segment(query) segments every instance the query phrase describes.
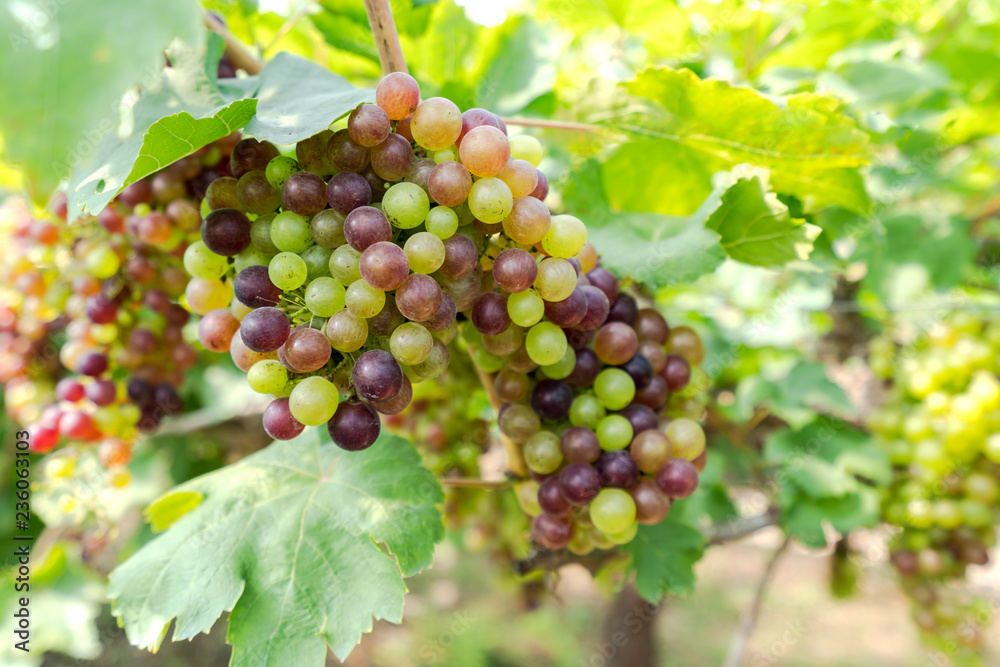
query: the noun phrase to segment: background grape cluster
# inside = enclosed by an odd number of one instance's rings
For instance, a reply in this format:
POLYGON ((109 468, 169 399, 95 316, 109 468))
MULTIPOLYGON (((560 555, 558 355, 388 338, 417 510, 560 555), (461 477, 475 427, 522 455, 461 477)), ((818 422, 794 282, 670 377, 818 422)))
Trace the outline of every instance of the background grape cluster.
POLYGON ((915 603, 914 618, 921 630, 966 646, 977 646, 981 641, 982 624, 962 622, 969 617, 978 618, 975 609, 985 604, 948 585, 965 578, 967 566, 987 564, 996 541, 996 528, 1000 514, 1000 417, 1000 383, 997 360, 1000 339, 1000 322, 982 320, 969 313, 958 313, 930 328, 925 337, 901 349, 888 337, 875 338, 870 345, 872 368, 887 378, 895 371, 896 381, 885 404, 870 418, 869 425, 883 443, 894 467, 894 480, 885 493, 882 511, 885 521, 903 528, 892 544, 892 561, 904 580, 905 588, 915 603))

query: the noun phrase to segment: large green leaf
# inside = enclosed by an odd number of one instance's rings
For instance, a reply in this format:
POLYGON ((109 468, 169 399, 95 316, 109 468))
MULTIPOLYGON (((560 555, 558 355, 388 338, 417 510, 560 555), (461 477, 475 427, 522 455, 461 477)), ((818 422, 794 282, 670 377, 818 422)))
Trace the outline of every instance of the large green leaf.
POLYGON ((641 525, 634 540, 622 547, 622 551, 631 555, 630 569, 635 572, 635 585, 641 596, 651 602, 657 602, 666 595, 688 593, 693 590, 695 579, 693 567, 703 554, 706 543, 703 533, 686 520, 683 503, 674 506, 665 520, 653 526, 641 525))
POLYGON ((115 615, 120 618, 133 645, 154 650, 161 644, 171 620, 176 618, 175 641, 208 631, 224 611, 231 610, 227 640, 234 647, 231 665, 323 665, 328 645, 343 659, 372 626, 372 617, 401 621, 405 588, 403 578, 430 566, 434 544, 443 537, 442 517, 435 505, 443 501, 442 490, 411 444, 398 437, 384 435, 370 449, 352 454, 321 440, 315 428, 292 441, 278 442, 236 464, 180 485, 173 493, 202 493, 204 500, 112 572, 109 591, 115 615))
POLYGON ((806 260, 813 247, 812 242, 820 232, 820 228, 791 217, 787 208, 769 191, 760 175, 739 180, 723 194, 720 207, 714 211, 707 221, 706 226, 720 234, 722 246, 732 258, 753 265, 777 268, 794 259, 806 260))
POLYGON ((795 364, 784 377, 779 380, 764 377, 758 374, 749 375, 741 380, 736 392, 736 405, 743 419, 748 419, 757 407, 763 405, 771 412, 796 428, 804 427, 814 420, 818 411, 849 417, 855 416, 856 412, 842 388, 828 378, 823 364, 811 362, 801 362, 795 364))
POLYGON ((374 90, 356 88, 344 78, 306 59, 287 52, 280 52, 261 71, 256 115, 246 127, 246 132, 259 139, 283 145, 294 143, 312 136, 325 129, 333 122, 360 104, 374 102, 374 90))
POLYGON ((647 210, 676 215, 688 215, 697 207, 697 197, 706 190, 706 175, 744 163, 769 169, 775 191, 796 196, 811 209, 834 203, 864 213, 871 207, 861 179, 845 176, 844 169, 854 169, 869 162, 868 135, 840 110, 840 103, 832 97, 813 94, 793 95, 781 105, 748 88, 740 88, 721 81, 700 79, 690 71, 659 67, 646 70, 624 88, 646 106, 621 118, 620 127, 638 136, 678 144, 676 150, 648 151, 643 164, 657 177, 640 181, 646 187, 638 190, 630 175, 607 170, 605 180, 613 209, 647 210), (665 185, 669 192, 683 192, 687 187, 697 194, 673 198, 662 196, 665 185), (701 164, 696 170, 690 167, 695 161, 701 164), (677 160, 679 150, 685 158, 677 160))
POLYGON ((165 49, 175 37, 192 44, 201 42, 204 32, 199 4, 194 0, 103 0, 99 2, 56 2, 41 0, 2 0, 0 11, 6 18, 6 46, 0 50, 0 100, 0 125, 7 151, 5 159, 22 167, 35 199, 44 200, 72 168, 88 157, 107 136, 115 133, 119 119, 119 101, 133 85, 156 86, 163 66, 165 49))
POLYGON ((221 53, 219 41, 214 39, 195 49, 176 41, 169 50, 172 66, 164 71, 164 89, 157 94, 144 94, 132 109, 129 134, 111 133, 103 137, 91 159, 74 167, 71 172, 67 196, 71 220, 85 213, 97 214, 123 188, 244 126, 254 115, 256 99, 245 99, 256 89, 256 80, 218 81, 213 71, 221 53))
POLYGON ((628 211, 611 212, 600 176, 600 167, 594 159, 572 175, 564 193, 564 204, 569 212, 580 217, 587 224, 589 240, 600 250, 603 265, 621 277, 629 277, 654 287, 692 281, 714 270, 725 258, 717 233, 705 228, 705 221, 720 202, 719 193, 711 193, 696 213, 686 217, 628 211))
POLYGON ((504 23, 491 37, 484 50, 484 67, 472 76, 475 88, 476 106, 486 108, 500 114, 512 114, 522 109, 539 96, 552 90, 556 79, 556 61, 560 48, 560 42, 549 28, 545 28, 530 18, 522 17, 504 23))

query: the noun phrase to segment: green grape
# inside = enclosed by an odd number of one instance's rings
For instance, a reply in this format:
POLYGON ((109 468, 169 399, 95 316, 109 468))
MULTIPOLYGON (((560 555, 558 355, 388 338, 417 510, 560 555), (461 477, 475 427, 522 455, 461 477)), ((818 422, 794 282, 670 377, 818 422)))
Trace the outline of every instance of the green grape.
POLYGON ((543 430, 532 434, 525 442, 523 448, 525 463, 531 471, 540 474, 547 474, 557 471, 563 460, 560 445, 560 437, 551 431, 543 430))
POLYGON ((183 255, 183 264, 185 269, 191 277, 207 280, 213 280, 221 278, 227 271, 229 265, 225 256, 218 255, 211 251, 203 241, 199 240, 190 244, 183 255))
POLYGON ((245 268, 249 266, 256 265, 267 266, 269 262, 270 258, 256 248, 252 244, 243 251, 235 256, 234 267, 237 274, 245 268))
POLYGON ((528 289, 521 292, 512 294, 508 297, 507 306, 508 314, 514 323, 522 327, 530 327, 538 323, 544 315, 544 301, 533 289, 528 289))
POLYGON ((551 217, 551 223, 548 231, 542 241, 543 248, 549 255, 559 258, 571 258, 578 254, 587 243, 587 229, 583 222, 571 215, 557 215, 551 217))
POLYGON ((569 297, 577 285, 577 276, 572 264, 563 259, 552 257, 540 261, 534 284, 534 288, 544 300, 552 302, 562 301, 569 297))
POLYGON ((633 429, 628 419, 620 415, 612 414, 605 417, 599 421, 595 430, 602 449, 607 450, 620 450, 628 446, 633 436, 633 429))
POLYGON ((185 289, 185 300, 193 312, 203 315, 212 310, 227 307, 233 297, 233 291, 230 283, 219 280, 209 280, 198 278, 192 278, 185 289))
POLYGON ((624 371, 617 368, 607 368, 599 373, 594 383, 594 390, 597 397, 608 410, 621 410, 630 404, 635 394, 634 380, 624 371))
POLYGON ((406 240, 403 248, 408 258, 411 271, 420 274, 430 274, 436 271, 443 264, 445 257, 445 247, 443 241, 434 234, 427 232, 418 232, 406 240))
POLYGON ((277 249, 284 252, 301 253, 313 244, 313 240, 308 219, 291 211, 286 211, 276 215, 271 223, 270 234, 272 242, 277 249))
POLYGON ((361 253, 354 249, 346 243, 334 249, 329 261, 329 267, 330 274, 342 284, 348 285, 361 278, 359 266, 361 253))
POLYGON ((331 277, 321 277, 312 280, 306 288, 305 297, 306 306, 315 315, 319 317, 329 317, 346 307, 346 290, 338 281, 331 277))
POLYGON ((498 372, 503 367, 504 363, 502 359, 493 355, 481 347, 477 347, 474 354, 474 360, 477 367, 488 373, 498 372))
POLYGON ((520 135, 509 138, 511 159, 522 159, 527 161, 537 168, 543 156, 543 148, 541 144, 535 137, 528 135, 520 135))
POLYGON ((99 245, 87 254, 84 263, 87 270, 92 276, 101 279, 109 278, 117 273, 120 267, 120 261, 113 248, 107 245, 99 245))
POLYGON ((574 370, 576 363, 576 354, 574 349, 567 346, 566 351, 561 359, 553 364, 541 367, 540 369, 543 374, 550 378, 560 380, 569 376, 574 370))
POLYGON ((289 408, 293 417, 301 423, 310 426, 317 426, 328 422, 333 416, 339 403, 339 392, 337 387, 327 379, 317 376, 312 376, 304 379, 293 388, 289 396, 289 408))
POLYGON ((271 226, 275 217, 274 213, 259 216, 251 225, 251 244, 267 256, 272 256, 280 251, 274 244, 271 238, 271 226))
POLYGON ((596 528, 609 536, 626 532, 635 523, 636 509, 634 501, 625 490, 613 488, 606 488, 601 490, 590 504, 590 518, 596 528))
POLYGON ((556 325, 549 322, 540 322, 529 329, 526 336, 525 344, 526 350, 530 359, 541 366, 551 365, 560 361, 566 353, 568 346, 566 336, 562 329, 556 325))
POLYGON ((1000 433, 994 433, 987 438, 983 446, 983 455, 991 462, 1000 464, 1000 433))
POLYGON ((423 223, 429 212, 430 203, 427 193, 417 184, 406 182, 402 182, 394 185, 387 190, 382 201, 382 210, 392 225, 404 229, 410 229, 418 226, 423 223))
POLYGON ((289 379, 288 371, 279 361, 272 359, 265 359, 256 362, 249 370, 247 376, 250 387, 256 392, 266 394, 278 394, 285 388, 289 379))
POLYGON ((328 319, 324 328, 324 332, 330 341, 333 348, 340 352, 352 352, 362 347, 368 338, 368 328, 366 320, 359 318, 348 310, 342 309, 328 319))
POLYGON ((444 240, 451 237, 457 231, 459 224, 459 220, 457 215, 453 209, 445 206, 436 206, 428 211, 427 215, 424 222, 427 232, 432 233, 440 239, 444 240))
POLYGON ((542 511, 538 501, 538 495, 539 483, 533 480, 529 480, 515 485, 515 494, 522 511, 527 515, 533 517, 539 515, 542 511))
POLYGON ((628 528, 623 531, 616 533, 610 533, 606 535, 609 541, 616 545, 623 545, 632 541, 636 536, 638 529, 638 522, 633 521, 628 528))
POLYGON ((295 290, 305 284, 308 276, 308 269, 304 260, 298 255, 291 252, 282 252, 272 258, 268 266, 268 274, 271 281, 274 285, 285 291, 295 290))
POLYGON ((306 263, 308 272, 308 280, 313 280, 320 277, 329 276, 329 262, 333 251, 318 245, 314 245, 309 248, 300 255, 306 263))
POLYGON ((594 428, 605 417, 606 411, 601 402, 591 393, 578 395, 571 405, 569 416, 570 421, 573 426, 583 426, 594 428))
POLYGON ((433 348, 434 339, 430 332, 421 324, 413 322, 406 322, 395 329, 390 337, 390 351, 399 363, 408 366, 414 366, 427 360, 433 348))
POLYGON ((265 169, 265 175, 268 182, 276 189, 280 191, 283 187, 286 180, 293 174, 300 170, 297 161, 292 158, 285 156, 279 156, 270 160, 265 169))
POLYGON ((436 164, 448 161, 458 161, 458 150, 453 146, 451 147, 435 151, 433 154, 433 158, 436 164))
POLYGON ((362 278, 353 282, 346 290, 345 302, 348 309, 359 318, 367 319, 373 317, 381 311, 385 304, 385 292, 369 286, 362 278))
POLYGON ((501 223, 509 215, 513 207, 513 196, 508 185, 497 177, 481 178, 473 184, 468 196, 469 209, 476 219, 489 224, 501 223))
POLYGON ((698 423, 691 419, 682 418, 671 421, 667 426, 664 431, 673 446, 674 456, 693 461, 705 451, 706 439, 704 431, 698 423))

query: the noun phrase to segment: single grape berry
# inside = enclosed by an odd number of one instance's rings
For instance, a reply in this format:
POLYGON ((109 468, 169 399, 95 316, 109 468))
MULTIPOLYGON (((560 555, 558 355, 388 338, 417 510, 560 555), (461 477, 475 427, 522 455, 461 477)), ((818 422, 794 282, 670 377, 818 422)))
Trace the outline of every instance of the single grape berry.
POLYGON ((589 464, 571 463, 562 470, 559 475, 559 488, 563 496, 569 503, 579 506, 587 504, 597 496, 601 489, 601 479, 598 470, 589 464))
POLYGON ((392 354, 386 351, 377 349, 367 351, 360 355, 356 361, 352 374, 352 382, 359 396, 367 400, 380 401, 386 401, 392 399, 401 390, 403 382, 403 375, 401 367, 392 354))
POLYGON ((566 383, 557 380, 547 379, 538 383, 531 392, 531 407, 542 419, 551 420, 559 420, 568 415, 573 399, 573 391, 566 383))
POLYGON ((378 438, 381 427, 380 419, 376 411, 369 405, 360 401, 349 401, 340 404, 327 425, 328 431, 334 443, 348 451, 359 451, 370 447, 378 438))

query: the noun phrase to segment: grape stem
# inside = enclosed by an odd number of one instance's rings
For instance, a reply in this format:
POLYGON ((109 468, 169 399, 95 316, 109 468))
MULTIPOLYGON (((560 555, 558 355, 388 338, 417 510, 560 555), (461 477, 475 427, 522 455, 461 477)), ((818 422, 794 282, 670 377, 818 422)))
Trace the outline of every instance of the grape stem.
POLYGON ((743 664, 743 658, 753 632, 759 618, 764 596, 771 581, 778 562, 790 544, 790 537, 785 537, 781 545, 776 549, 767 565, 758 585, 752 602, 729 646, 723 667, 738 667, 743 664))
POLYGON ((378 52, 383 74, 398 72, 409 73, 403 54, 389 0, 363 0, 378 52))
POLYGON ((262 65, 261 61, 251 54, 247 49, 227 28, 218 17, 203 11, 203 17, 206 27, 221 36, 225 44, 225 53, 235 68, 244 70, 250 75, 256 75, 261 71, 262 65))

